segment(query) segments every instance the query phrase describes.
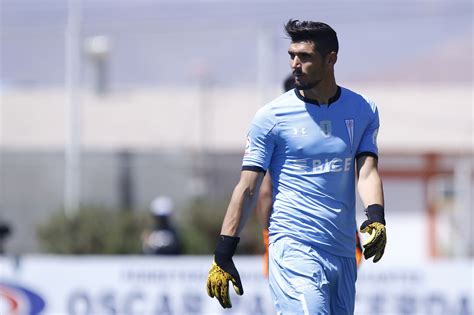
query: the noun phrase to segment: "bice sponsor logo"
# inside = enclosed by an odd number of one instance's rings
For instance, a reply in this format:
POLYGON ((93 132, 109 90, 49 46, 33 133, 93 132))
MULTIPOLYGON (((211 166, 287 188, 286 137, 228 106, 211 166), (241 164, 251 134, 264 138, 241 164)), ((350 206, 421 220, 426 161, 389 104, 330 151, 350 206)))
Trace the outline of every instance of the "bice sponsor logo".
POLYGON ((45 304, 43 298, 36 293, 22 286, 15 284, 3 282, 0 282, 0 314, 5 315, 39 315, 44 308, 45 304))
POLYGON ((310 173, 319 174, 328 173, 335 172, 333 173, 346 172, 352 170, 352 165, 353 157, 348 157, 344 158, 334 157, 335 158, 317 159, 298 159, 288 160, 288 162, 291 166, 294 171, 302 173, 310 173))

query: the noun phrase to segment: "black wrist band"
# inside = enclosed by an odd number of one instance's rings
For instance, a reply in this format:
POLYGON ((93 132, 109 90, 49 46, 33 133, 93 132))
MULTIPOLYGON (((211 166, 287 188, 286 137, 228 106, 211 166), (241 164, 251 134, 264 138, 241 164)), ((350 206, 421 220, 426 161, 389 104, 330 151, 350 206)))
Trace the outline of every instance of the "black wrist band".
POLYGON ((370 221, 382 223, 383 225, 387 225, 386 224, 384 216, 384 207, 378 204, 371 204, 373 205, 369 205, 365 211, 365 212, 367 216, 370 221))
POLYGON ((220 235, 217 244, 214 254, 216 259, 221 260, 221 259, 228 260, 232 258, 232 257, 235 253, 238 243, 240 239, 239 237, 228 236, 224 235, 220 235))

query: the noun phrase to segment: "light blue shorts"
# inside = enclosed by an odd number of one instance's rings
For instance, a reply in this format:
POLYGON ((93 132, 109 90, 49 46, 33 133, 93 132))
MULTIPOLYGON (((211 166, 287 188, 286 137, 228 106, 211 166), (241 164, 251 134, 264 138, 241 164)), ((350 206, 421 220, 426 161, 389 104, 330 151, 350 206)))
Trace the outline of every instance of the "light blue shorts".
POLYGON ((303 315, 329 314, 334 315, 353 315, 355 300, 355 284, 357 276, 357 271, 355 258, 336 256, 288 238, 282 238, 269 245, 269 281, 272 297, 278 315, 296 314, 303 315))

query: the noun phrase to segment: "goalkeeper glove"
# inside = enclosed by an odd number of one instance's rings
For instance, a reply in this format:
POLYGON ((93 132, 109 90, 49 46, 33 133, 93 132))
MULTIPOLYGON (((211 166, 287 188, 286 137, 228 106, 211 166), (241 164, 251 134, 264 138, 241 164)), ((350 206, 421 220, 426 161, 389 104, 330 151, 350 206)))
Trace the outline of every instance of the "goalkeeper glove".
POLYGON ((368 219, 362 223, 360 229, 362 233, 369 233, 370 236, 363 245, 364 251, 364 256, 366 260, 374 256, 373 262, 375 263, 379 261, 383 256, 387 240, 384 215, 384 210, 383 206, 377 204, 369 205, 365 212, 368 218, 368 219))
POLYGON ((214 254, 214 261, 209 272, 207 283, 207 293, 211 298, 216 297, 223 308, 231 308, 232 306, 229 294, 229 281, 231 281, 236 292, 239 296, 243 294, 243 289, 238 271, 237 270, 232 259, 233 256, 240 238, 222 235, 221 234, 214 254))

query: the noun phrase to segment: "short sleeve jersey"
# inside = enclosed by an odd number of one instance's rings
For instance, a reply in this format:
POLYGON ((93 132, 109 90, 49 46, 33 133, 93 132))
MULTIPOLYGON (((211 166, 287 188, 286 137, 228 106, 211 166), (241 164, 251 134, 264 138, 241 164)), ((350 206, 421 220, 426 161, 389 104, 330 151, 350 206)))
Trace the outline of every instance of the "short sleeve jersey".
POLYGON ((377 157, 378 153, 376 141, 379 124, 378 112, 375 104, 363 96, 345 88, 338 87, 338 93, 326 104, 317 104, 301 95, 296 89, 287 92, 263 107, 258 111, 251 125, 247 140, 247 144, 243 160, 243 169, 268 170, 272 178, 273 198, 273 206, 269 225, 270 242, 286 236, 339 256, 353 257, 355 253, 355 234, 356 230, 355 209, 355 161, 358 156, 367 155, 377 157))

